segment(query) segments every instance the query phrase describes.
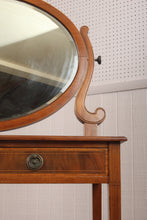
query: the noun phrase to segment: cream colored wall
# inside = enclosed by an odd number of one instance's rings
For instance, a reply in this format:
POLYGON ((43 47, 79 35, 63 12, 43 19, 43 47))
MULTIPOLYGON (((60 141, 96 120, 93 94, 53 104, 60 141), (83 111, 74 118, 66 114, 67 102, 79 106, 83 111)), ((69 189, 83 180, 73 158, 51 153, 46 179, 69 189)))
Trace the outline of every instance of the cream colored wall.
MULTIPOLYGON (((103 95, 92 95, 87 97, 87 105, 91 111, 100 106, 105 108, 107 115, 106 119, 103 124, 99 127, 99 135, 126 135, 129 141, 121 145, 121 149, 122 185, 122 220, 146 220, 147 212, 147 170, 146 172, 147 164, 146 160, 147 158, 147 116, 147 89, 140 90, 133 90, 131 91, 111 93, 103 95)), ((40 220, 44 219, 57 220, 92 220, 92 216, 91 185, 61 185, 46 184, 40 185, 27 185, 21 184, 17 185, 5 184, 0 184, 0 220, 27 220, 40 220)), ((82 135, 83 128, 74 115, 74 98, 65 107, 50 117, 36 124, 23 128, 7 132, 3 132, 0 134, 10 134, 15 135, 19 134, 28 135, 82 135)), ((78 1, 81 6, 78 13, 76 1, 70 1, 71 11, 68 9, 69 15, 73 9, 73 5, 76 11, 75 16, 73 20, 77 18, 79 26, 85 24, 90 26, 91 39, 92 39, 97 57, 97 51, 100 51, 100 46, 94 38, 100 35, 95 34, 93 30, 100 30, 94 27, 98 24, 98 21, 95 25, 96 18, 93 12, 93 8, 99 7, 96 1, 92 1, 92 13, 87 17, 87 10, 82 9, 82 4, 86 7, 85 1, 78 1), (82 17, 80 12, 80 10, 82 10, 82 17)), ((108 185, 103 185, 103 220, 108 220, 108 185)), ((109 53, 110 48, 106 46, 106 55, 103 50, 102 56, 106 66, 98 66, 96 71, 103 67, 111 68, 107 64, 111 63, 109 53)), ((63 2, 63 1, 47 1, 52 4, 63 2)), ((108 40, 106 45, 113 39, 111 34, 108 40)), ((101 7, 103 2, 109 6, 106 1, 101 1, 101 7)), ((124 1, 123 4, 128 2, 129 5, 131 1, 124 1)), ((106 11, 104 6, 103 16, 106 11)), ((116 68, 112 68, 111 74, 116 68)), ((136 60, 136 55, 134 52, 135 62, 136 60)), ((126 10, 129 6, 126 4, 126 10)), ((137 2, 140 6, 140 1, 137 2)), ((65 8, 64 3, 62 8, 65 8)), ((102 33, 102 40, 103 38, 103 31, 102 33)), ((97 15, 97 10, 95 10, 97 15)))
MULTIPOLYGON (((121 145, 122 184, 122 220, 146 220, 147 212, 147 174, 146 170, 147 164, 146 160, 147 156, 147 89, 143 89, 141 90, 137 90, 99 95, 88 96, 86 101, 88 109, 93 111, 96 107, 101 106, 105 108, 107 115, 106 119, 103 124, 99 126, 99 135, 126 135, 129 141, 121 145)), ((40 220, 44 219, 57 220, 92 220, 91 185, 37 185, 8 185, 2 184, 0 187, 0 220, 15 220, 19 219, 24 220, 40 220)), ((74 115, 74 98, 66 106, 50 117, 36 124, 23 128, 7 132, 2 132, 2 134, 11 134, 40 135, 83 135, 82 126, 78 121, 74 115)), ((108 220, 108 189, 107 185, 103 185, 103 220, 108 220)))

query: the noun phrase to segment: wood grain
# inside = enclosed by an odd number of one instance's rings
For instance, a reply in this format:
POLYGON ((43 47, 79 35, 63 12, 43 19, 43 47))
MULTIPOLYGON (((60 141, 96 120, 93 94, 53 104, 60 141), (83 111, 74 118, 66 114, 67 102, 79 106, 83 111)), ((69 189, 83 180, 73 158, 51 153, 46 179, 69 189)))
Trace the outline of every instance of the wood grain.
POLYGON ((127 140, 123 137, 105 137, 75 137, 77 136, 68 137, 44 136, 46 137, 30 136, 0 136, 0 158, 1 156, 0 168, 2 173, 0 175, 1 182, 13 182, 17 183, 20 182, 39 183, 46 180, 47 181, 43 183, 54 183, 58 182, 65 183, 67 180, 67 183, 71 182, 75 183, 102 183, 104 180, 104 183, 108 182, 108 160, 109 162, 108 153, 109 143, 112 142, 117 145, 120 141, 127 140), (37 153, 44 157, 45 162, 43 167, 38 171, 36 173, 32 173, 33 171, 28 170, 26 166, 26 159, 28 155, 33 153, 37 153))
POLYGON ((101 184, 93 184, 93 220, 101 220, 102 218, 102 193, 101 184))
POLYGON ((0 173, 28 173, 36 172, 37 173, 65 173, 63 174, 71 173, 75 174, 77 173, 82 174, 86 173, 87 175, 91 173, 95 174, 99 174, 102 176, 108 176, 108 153, 107 149, 82 149, 72 148, 68 149, 62 148, 48 148, 50 149, 44 148, 40 149, 34 147, 29 149, 25 148, 19 148, 21 149, 15 148, 11 149, 7 148, 0 149, 0 173), (41 169, 35 171, 29 170, 26 164, 26 160, 28 156, 35 153, 42 156, 44 163, 41 169))
POLYGON ((24 141, 24 143, 28 141, 32 142, 36 141, 37 143, 41 142, 42 143, 52 141, 56 141, 56 143, 62 141, 66 142, 71 141, 72 143, 79 142, 84 142, 85 144, 88 142, 92 142, 90 143, 97 142, 104 142, 102 143, 111 142, 122 142, 127 141, 127 138, 123 136, 45 136, 41 135, 43 136, 36 135, 38 136, 32 135, 0 135, 0 143, 5 142, 5 143, 10 141, 11 142, 16 141, 16 143, 20 141, 23 143, 24 141))
POLYGON ((109 148, 109 202, 110 216, 110 220, 121 220, 121 181, 120 164, 120 144, 116 142, 117 143, 110 143, 109 148))
POLYGON ((62 174, 49 174, 45 173, 41 174, 38 175, 34 173, 32 175, 32 173, 28 175, 28 173, 19 174, 15 173, 14 174, 10 173, 6 173, 4 174, 0 174, 0 183, 22 183, 32 183, 30 184, 35 183, 33 184, 40 183, 44 184, 49 183, 57 183, 61 184, 63 183, 68 184, 66 183, 75 184, 89 184, 108 183, 108 177, 94 174, 88 174, 90 175, 84 174, 66 174, 68 175, 62 174))
POLYGON ((84 26, 81 29, 81 34, 87 48, 88 58, 88 63, 86 76, 82 85, 80 89, 76 98, 75 107, 75 113, 77 117, 82 123, 91 124, 99 124, 103 122, 105 118, 106 114, 104 109, 100 107, 95 110, 96 111, 92 113, 88 111, 85 105, 85 101, 87 93, 91 80, 93 72, 94 66, 94 59, 93 50, 90 41, 88 37, 88 27, 84 26))

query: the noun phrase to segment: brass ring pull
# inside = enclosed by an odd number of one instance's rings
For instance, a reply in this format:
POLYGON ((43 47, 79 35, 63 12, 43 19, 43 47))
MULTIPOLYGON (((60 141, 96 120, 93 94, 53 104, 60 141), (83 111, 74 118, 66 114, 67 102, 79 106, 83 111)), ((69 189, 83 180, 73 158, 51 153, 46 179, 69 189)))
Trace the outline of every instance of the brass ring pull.
POLYGON ((26 160, 27 167, 31 170, 39 170, 43 165, 43 158, 38 154, 32 154, 28 156, 26 160))

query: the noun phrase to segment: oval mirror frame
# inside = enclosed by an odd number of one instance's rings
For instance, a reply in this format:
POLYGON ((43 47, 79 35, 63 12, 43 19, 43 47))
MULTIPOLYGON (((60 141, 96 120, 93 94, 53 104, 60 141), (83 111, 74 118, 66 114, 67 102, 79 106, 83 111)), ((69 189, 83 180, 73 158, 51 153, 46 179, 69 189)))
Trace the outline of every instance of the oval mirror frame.
POLYGON ((42 10, 52 16, 57 20, 65 27, 72 37, 75 43, 77 49, 78 55, 78 69, 74 79, 70 85, 65 92, 61 95, 54 101, 50 104, 34 112, 24 116, 21 116, 17 118, 9 120, 1 121, 0 124, 0 131, 9 130, 9 129, 13 129, 25 126, 41 120, 49 116, 58 110, 72 98, 79 89, 83 81, 84 76, 87 69, 87 51, 86 46, 82 37, 80 33, 74 24, 61 12, 60 11, 49 4, 41 0, 16 0, 18 1, 30 4, 31 5, 38 8, 38 9, 42 10))

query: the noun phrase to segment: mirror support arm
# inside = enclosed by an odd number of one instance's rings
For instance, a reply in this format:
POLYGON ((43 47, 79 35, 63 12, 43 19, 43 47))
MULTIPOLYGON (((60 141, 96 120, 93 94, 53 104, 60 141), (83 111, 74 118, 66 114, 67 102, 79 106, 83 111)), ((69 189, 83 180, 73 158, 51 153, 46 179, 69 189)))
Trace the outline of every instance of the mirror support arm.
POLYGON ((94 68, 94 58, 93 51, 88 35, 88 30, 89 30, 87 26, 83 26, 80 31, 83 39, 85 43, 87 50, 88 63, 87 72, 83 83, 76 98, 75 107, 75 113, 77 117, 81 122, 85 124, 85 135, 93 135, 91 134, 97 135, 97 125, 98 125, 104 121, 106 114, 104 109, 100 107, 95 110, 95 112, 89 112, 86 107, 85 105, 85 101, 88 90, 91 80, 94 68), (92 132, 90 131, 93 130, 92 132))

